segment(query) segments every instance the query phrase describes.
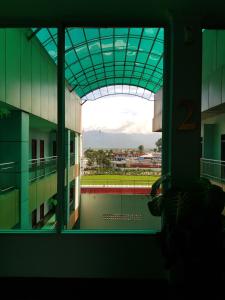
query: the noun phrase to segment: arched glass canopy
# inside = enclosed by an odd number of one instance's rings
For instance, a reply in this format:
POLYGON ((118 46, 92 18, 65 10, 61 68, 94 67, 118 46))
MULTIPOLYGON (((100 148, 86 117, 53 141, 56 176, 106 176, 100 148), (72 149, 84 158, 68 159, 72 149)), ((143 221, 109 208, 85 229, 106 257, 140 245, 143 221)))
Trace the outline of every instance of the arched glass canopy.
MULTIPOLYGON (((65 76, 70 86, 79 96, 85 100, 94 100, 103 96, 120 93, 136 94, 139 96, 150 100, 152 93, 156 93, 162 86, 163 82, 163 50, 164 32, 162 28, 66 28, 65 55, 65 76), (112 88, 114 85, 114 93, 112 88)), ((54 61, 57 62, 57 30, 52 28, 45 28, 37 31, 36 35, 54 61)))

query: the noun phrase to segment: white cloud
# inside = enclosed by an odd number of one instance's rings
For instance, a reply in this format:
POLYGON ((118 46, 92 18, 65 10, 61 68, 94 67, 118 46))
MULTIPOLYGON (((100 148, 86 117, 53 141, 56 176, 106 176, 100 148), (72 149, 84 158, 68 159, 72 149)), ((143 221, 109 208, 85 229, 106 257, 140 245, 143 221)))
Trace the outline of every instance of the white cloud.
POLYGON ((106 132, 129 133, 148 133, 152 132, 152 126, 153 110, 154 106, 153 101, 148 101, 139 97, 123 95, 119 95, 115 96, 109 96, 99 99, 95 101, 87 101, 82 107, 83 131, 94 130, 101 130, 106 132))

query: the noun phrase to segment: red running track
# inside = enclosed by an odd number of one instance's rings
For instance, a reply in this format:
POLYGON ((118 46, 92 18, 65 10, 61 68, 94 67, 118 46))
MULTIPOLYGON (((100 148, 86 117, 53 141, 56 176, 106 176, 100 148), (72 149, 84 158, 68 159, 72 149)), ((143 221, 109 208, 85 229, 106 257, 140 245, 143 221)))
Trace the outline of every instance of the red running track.
POLYGON ((149 188, 142 188, 122 187, 115 188, 113 187, 85 187, 81 188, 81 193, 100 194, 142 194, 146 195, 150 194, 151 189, 149 188))

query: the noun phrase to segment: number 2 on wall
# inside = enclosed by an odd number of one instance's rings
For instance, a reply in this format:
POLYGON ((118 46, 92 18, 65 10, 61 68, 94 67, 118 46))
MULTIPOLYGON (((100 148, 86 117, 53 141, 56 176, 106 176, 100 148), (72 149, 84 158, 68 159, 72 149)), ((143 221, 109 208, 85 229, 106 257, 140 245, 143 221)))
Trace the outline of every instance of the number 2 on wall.
POLYGON ((186 101, 180 102, 182 103, 178 106, 182 106, 186 108, 186 114, 185 118, 178 128, 178 130, 193 130, 197 127, 196 122, 192 122, 191 119, 191 118, 193 114, 193 108, 194 106, 192 102, 188 101, 184 100, 186 101))

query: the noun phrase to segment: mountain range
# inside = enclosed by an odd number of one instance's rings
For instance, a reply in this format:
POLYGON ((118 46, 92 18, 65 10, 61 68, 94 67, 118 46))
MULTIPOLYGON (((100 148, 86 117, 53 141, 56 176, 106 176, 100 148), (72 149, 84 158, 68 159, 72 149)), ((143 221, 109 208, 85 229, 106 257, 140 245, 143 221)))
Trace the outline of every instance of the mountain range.
POLYGON ((83 149, 92 148, 103 148, 101 149, 108 148, 138 148, 139 145, 143 145, 145 149, 151 149, 155 148, 155 142, 161 137, 161 133, 154 132, 147 134, 141 134, 135 133, 131 134, 123 133, 116 133, 106 132, 99 130, 93 130, 89 131, 84 131, 82 134, 83 149))

